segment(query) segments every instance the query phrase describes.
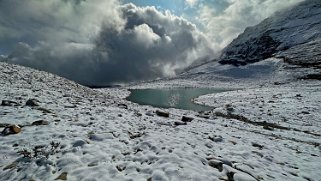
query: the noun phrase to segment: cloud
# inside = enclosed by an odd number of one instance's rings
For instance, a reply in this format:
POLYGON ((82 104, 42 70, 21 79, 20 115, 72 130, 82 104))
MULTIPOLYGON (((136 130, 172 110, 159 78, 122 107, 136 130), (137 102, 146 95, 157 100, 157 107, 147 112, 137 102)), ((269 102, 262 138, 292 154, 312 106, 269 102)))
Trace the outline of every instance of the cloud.
POLYGON ((185 0, 185 3, 190 7, 194 7, 198 2, 198 0, 185 0))
POLYGON ((197 59, 215 56, 213 50, 205 35, 190 22, 169 12, 160 12, 154 7, 138 7, 132 4, 120 5, 117 0, 93 0, 89 1, 81 0, 49 0, 45 1, 31 0, 27 1, 13 0, 0 0, 0 39, 1 43, 0 49, 9 49, 8 58, 9 62, 20 64, 44 70, 58 74, 84 84, 107 84, 117 82, 122 82, 151 79, 159 77, 175 75, 177 70, 188 66, 197 59))
POLYGON ((253 26, 257 24, 264 19, 270 16, 277 11, 278 11, 302 1, 304 0, 286 0, 282 1, 278 0, 224 0, 227 5, 223 10, 219 9, 215 9, 210 3, 204 3, 199 11, 199 15, 198 19, 203 24, 205 28, 206 34, 210 39, 213 44, 213 46, 217 51, 222 49, 226 46, 235 38, 241 33, 243 32, 245 28, 249 26, 253 26))

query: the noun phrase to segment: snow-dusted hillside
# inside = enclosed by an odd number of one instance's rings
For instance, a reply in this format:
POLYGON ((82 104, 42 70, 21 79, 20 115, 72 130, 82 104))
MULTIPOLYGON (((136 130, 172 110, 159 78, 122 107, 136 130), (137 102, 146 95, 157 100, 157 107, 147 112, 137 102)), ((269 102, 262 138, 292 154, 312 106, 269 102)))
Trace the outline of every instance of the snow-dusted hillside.
POLYGON ((229 45, 224 49, 220 59, 220 63, 238 65, 242 65, 259 61, 273 57, 282 57, 289 63, 295 64, 319 66, 321 63, 321 0, 307 0, 293 7, 278 13, 255 26, 249 27, 229 45))
MULTIPOLYGON (((321 87, 318 81, 306 81, 280 85, 268 85, 259 89, 231 82, 229 86, 242 86, 244 90, 205 96, 196 101, 214 106, 215 110, 203 113, 173 109, 163 110, 170 113, 169 117, 161 117, 154 113, 159 109, 148 106, 142 106, 123 100, 129 94, 126 89, 114 89, 92 90, 48 73, 10 64, 0 63, 0 132, 0 181, 19 180, 131 180, 146 181, 190 180, 197 181, 210 180, 214 181, 223 180, 247 181, 256 180, 320 180, 321 146, 320 136, 321 87), (183 115, 193 118, 190 123, 181 121, 183 115), (12 130, 5 128, 11 125, 21 126, 21 132, 16 128, 12 130), (18 134, 7 134, 14 131, 18 134)), ((152 83, 140 86, 153 87, 152 83)))
POLYGON ((303 78, 321 79, 321 0, 306 0, 292 7, 279 12, 255 26, 249 27, 226 47, 223 51, 221 56, 218 60, 192 68, 180 75, 180 78, 185 79, 216 81, 219 80, 242 80, 255 81, 259 80, 263 82, 279 82, 290 81, 303 78))

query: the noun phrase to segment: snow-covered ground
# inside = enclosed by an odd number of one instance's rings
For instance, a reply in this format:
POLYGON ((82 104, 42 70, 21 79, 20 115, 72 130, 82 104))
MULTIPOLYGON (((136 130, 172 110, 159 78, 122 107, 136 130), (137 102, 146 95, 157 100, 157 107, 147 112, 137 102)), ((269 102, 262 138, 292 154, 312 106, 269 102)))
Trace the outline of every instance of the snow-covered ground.
POLYGON ((293 81, 278 85, 274 85, 273 81, 256 82, 235 80, 225 81, 204 80, 180 78, 121 88, 92 90, 56 76, 28 68, 0 63, 0 101, 7 100, 16 102, 8 106, 0 106, 0 132, 9 124, 18 124, 23 128, 19 134, 0 135, 0 180, 130 180, 154 181, 165 180, 320 180, 321 156, 320 138, 321 88, 320 81, 293 81), (169 117, 159 117, 154 113, 159 109, 148 106, 142 106, 123 100, 129 93, 126 88, 144 88, 182 86, 207 86, 239 87, 237 91, 202 96, 195 101, 216 107, 213 111, 205 113, 173 109, 161 110, 171 113, 169 117), (40 106, 26 106, 25 103, 30 99, 36 99, 40 106), (181 121, 183 114, 194 119, 185 125, 181 121))

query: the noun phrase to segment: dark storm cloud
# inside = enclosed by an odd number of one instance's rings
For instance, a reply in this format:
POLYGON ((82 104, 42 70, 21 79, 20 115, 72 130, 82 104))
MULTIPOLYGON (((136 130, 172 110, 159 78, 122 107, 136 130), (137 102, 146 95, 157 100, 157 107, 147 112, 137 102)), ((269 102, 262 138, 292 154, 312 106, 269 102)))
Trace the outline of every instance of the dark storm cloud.
POLYGON ((86 84, 102 84, 155 78, 174 75, 176 70, 190 65, 194 60, 214 54, 204 35, 197 30, 195 26, 187 21, 168 12, 162 13, 152 7, 139 8, 132 4, 120 6, 117 0, 107 1, 100 0, 84 1, 49 0, 45 1, 31 0, 27 1, 11 0, 1 0, 0 5, 0 33, 1 47, 5 46, 11 50, 6 59, 11 62, 49 71, 86 84))

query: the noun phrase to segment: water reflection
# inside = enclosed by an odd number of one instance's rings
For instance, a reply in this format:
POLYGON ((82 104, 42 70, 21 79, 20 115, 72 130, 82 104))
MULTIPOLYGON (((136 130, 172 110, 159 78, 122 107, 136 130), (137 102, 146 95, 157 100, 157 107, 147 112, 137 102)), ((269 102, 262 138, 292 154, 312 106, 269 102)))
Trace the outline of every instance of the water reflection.
POLYGON ((188 110, 201 111, 207 111, 213 109, 212 107, 200 105, 193 103, 191 100, 202 95, 222 92, 229 91, 228 89, 214 88, 174 88, 170 89, 143 89, 131 90, 131 95, 126 99, 139 104, 146 105, 150 105, 155 107, 170 108, 175 108, 188 110))

